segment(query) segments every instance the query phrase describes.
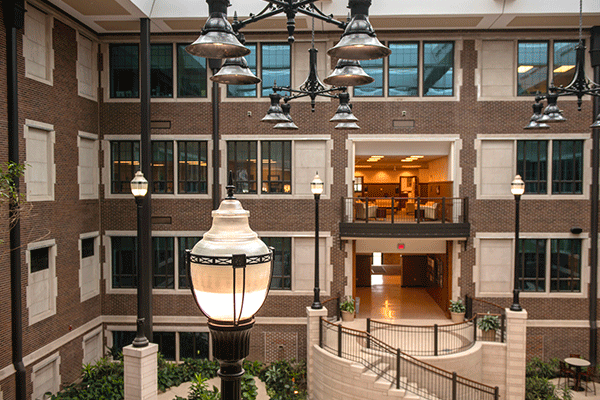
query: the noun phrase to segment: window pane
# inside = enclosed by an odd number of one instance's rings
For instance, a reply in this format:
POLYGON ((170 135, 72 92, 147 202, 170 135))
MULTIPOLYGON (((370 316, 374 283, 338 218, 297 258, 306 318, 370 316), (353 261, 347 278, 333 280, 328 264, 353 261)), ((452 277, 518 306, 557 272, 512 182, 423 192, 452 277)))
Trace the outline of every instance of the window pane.
POLYGON ((453 96, 453 75, 454 43, 424 43, 423 91, 423 96, 453 96))
POLYGON ((198 332, 194 333, 190 332, 180 332, 180 359, 188 358, 195 359, 208 359, 209 353, 209 332, 198 332))
POLYGON ((291 85, 291 62, 290 45, 286 43, 284 44, 264 44, 261 46, 262 88, 262 97, 268 97, 271 92, 274 84, 281 87, 286 87, 291 85))
POLYGON ((131 194, 130 183, 133 178, 136 171, 140 169, 139 162, 140 158, 139 141, 113 141, 111 144, 111 192, 114 194, 131 194))
POLYGON ((525 182, 525 194, 547 194, 547 145, 547 141, 541 141, 531 140, 529 141, 517 141, 517 173, 522 177, 525 182))
POLYGON ((110 44, 110 98, 135 98, 139 97, 139 50, 137 44, 110 44))
POLYGON ((175 332, 153 332, 153 342, 158 344, 158 349, 166 361, 167 360, 174 361, 176 352, 175 351, 175 332))
POLYGON ((551 286, 550 290, 554 292, 556 291, 577 292, 581 291, 581 240, 575 239, 551 239, 551 286))
POLYGON ((583 147, 583 141, 577 141, 561 140, 553 142, 553 149, 552 192, 556 194, 563 194, 582 193, 583 147))
POLYGON ((546 254, 546 240, 542 239, 523 239, 519 241, 519 258, 516 272, 521 291, 545 292, 546 254))
POLYGON ((179 278, 179 288, 182 289, 190 288, 188 280, 187 268, 186 261, 186 250, 191 250, 196 243, 202 238, 199 237, 180 237, 178 245, 179 253, 179 268, 178 272, 179 278))
POLYGON ((177 88, 178 97, 207 97, 207 82, 206 59, 202 57, 193 56, 185 50, 186 44, 177 44, 177 88))
POLYGON ((519 42, 518 47, 518 82, 517 95, 534 95, 538 92, 542 93, 546 93, 548 84, 548 42, 519 42))
POLYGON ((120 352, 122 352, 123 347, 127 346, 133 343, 136 336, 136 331, 113 331, 113 350, 120 352))
MULTIPOLYGON (((257 84, 250 85, 227 85, 227 97, 257 97, 257 84)), ((248 66, 252 73, 256 75, 257 73, 256 50, 256 44, 247 44, 246 42, 245 47, 251 50, 251 53, 245 56, 248 66)))
POLYGON ((266 245, 274 248, 273 251, 273 275, 270 288, 278 290, 291 290, 291 237, 264 237, 266 238, 261 238, 266 245))
POLYGON ((44 248, 35 249, 30 251, 30 263, 31 273, 38 272, 49 268, 49 247, 42 247, 44 248))
POLYGON ((174 179, 173 162, 173 142, 169 141, 152 141, 152 153, 153 193, 173 193, 173 183, 174 179))
POLYGON ((262 169, 262 193, 287 193, 291 194, 291 142, 287 141, 264 141, 261 145, 262 169))
POLYGON ((365 85, 358 86, 354 87, 354 96, 383 96, 383 59, 376 59, 374 60, 361 60, 360 64, 364 71, 366 73, 374 79, 372 83, 365 85))
POLYGON ((172 44, 153 44, 151 47, 151 97, 168 98, 173 97, 173 49, 172 44))
POLYGON ((82 240, 81 245, 82 245, 81 258, 85 258, 90 257, 94 255, 95 245, 94 247, 95 242, 95 238, 88 238, 82 240))
POLYGON ((134 237, 112 237, 111 243, 112 253, 112 288, 137 288, 137 239, 134 237))
POLYGON ((388 96, 419 96, 418 87, 418 43, 391 43, 388 47, 393 51, 388 58, 389 66, 388 72, 389 76, 389 83, 388 96))
POLYGON ((230 141, 228 144, 228 171, 233 171, 236 189, 236 193, 257 193, 257 142, 243 141, 230 141))
POLYGON ((207 193, 207 142, 191 141, 180 141, 178 144, 178 178, 179 182, 178 193, 207 193))
POLYGON ((174 288, 174 239, 167 237, 152 237, 153 249, 153 288, 166 288, 170 289, 174 288))
POLYGON ((567 86, 573 80, 575 73, 575 65, 576 53, 575 48, 578 43, 574 41, 568 42, 554 42, 553 73, 553 81, 555 86, 567 86))

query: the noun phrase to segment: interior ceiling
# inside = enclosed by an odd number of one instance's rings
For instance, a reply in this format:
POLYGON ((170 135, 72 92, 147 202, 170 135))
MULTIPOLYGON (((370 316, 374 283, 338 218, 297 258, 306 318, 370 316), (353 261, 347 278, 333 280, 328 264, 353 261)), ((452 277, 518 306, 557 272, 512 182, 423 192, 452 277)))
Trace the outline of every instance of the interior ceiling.
POLYGON ((424 156, 421 159, 410 162, 402 162, 401 160, 412 155, 421 155, 419 154, 409 154, 401 156, 385 156, 377 161, 375 162, 368 162, 367 160, 370 156, 355 156, 355 165, 358 169, 366 165, 373 169, 400 169, 418 165, 426 168, 428 163, 435 160, 446 156, 424 156))
MULTIPOLYGON (((432 0, 425 2, 418 0, 388 0, 373 3, 370 12, 370 18, 375 29, 385 30, 432 29, 499 29, 556 28, 561 29, 578 27, 579 0, 547 0, 543 3, 511 0, 473 0, 467 7, 465 1, 432 0)), ((139 18, 149 17, 152 22, 151 31, 155 33, 199 32, 208 14, 208 6, 204 0, 31 0, 51 3, 100 34, 139 31, 139 18)), ((267 3, 263 0, 232 0, 232 5, 229 9, 230 18, 236 10, 241 20, 251 13, 258 14, 267 3)), ((280 18, 270 18, 243 28, 245 32, 286 31, 285 16, 280 18)), ((588 28, 600 22, 600 0, 583 0, 583 27, 588 28)), ((323 0, 315 2, 325 14, 331 14, 341 21, 346 19, 346 0, 323 0)), ((309 17, 298 13, 296 17, 296 30, 301 31, 310 30, 311 22, 309 17)), ((314 28, 318 31, 335 31, 339 29, 316 19, 314 28)))

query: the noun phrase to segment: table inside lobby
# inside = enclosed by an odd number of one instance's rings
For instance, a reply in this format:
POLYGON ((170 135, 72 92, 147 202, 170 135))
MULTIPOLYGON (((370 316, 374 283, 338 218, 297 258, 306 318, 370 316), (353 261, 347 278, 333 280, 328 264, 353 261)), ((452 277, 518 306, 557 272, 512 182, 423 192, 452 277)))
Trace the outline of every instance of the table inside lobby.
POLYGON ((575 367, 575 383, 572 389, 575 391, 582 391, 585 389, 580 386, 582 368, 590 366, 591 364, 589 361, 581 358, 570 357, 563 360, 570 366, 575 367))

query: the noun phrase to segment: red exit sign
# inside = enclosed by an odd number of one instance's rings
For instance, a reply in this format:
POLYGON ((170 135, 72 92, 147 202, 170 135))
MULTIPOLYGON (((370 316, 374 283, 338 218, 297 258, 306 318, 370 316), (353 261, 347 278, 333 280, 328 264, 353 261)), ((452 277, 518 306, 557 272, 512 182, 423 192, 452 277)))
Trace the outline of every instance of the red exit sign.
POLYGON ((398 243, 398 246, 397 246, 399 250, 404 250, 405 248, 405 244, 403 243, 398 243))

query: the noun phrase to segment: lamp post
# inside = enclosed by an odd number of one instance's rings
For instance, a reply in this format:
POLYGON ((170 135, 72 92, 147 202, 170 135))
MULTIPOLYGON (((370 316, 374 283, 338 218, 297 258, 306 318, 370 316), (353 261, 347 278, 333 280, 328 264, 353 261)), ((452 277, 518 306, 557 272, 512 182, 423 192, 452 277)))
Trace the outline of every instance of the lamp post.
POLYGON ((511 311, 522 311, 522 308, 519 303, 519 280, 517 272, 517 268, 519 260, 519 214, 520 198, 525 189, 525 184, 520 175, 516 175, 514 179, 511 183, 511 192, 514 196, 515 200, 515 248, 514 259, 515 263, 513 299, 513 303, 510 308, 511 311))
POLYGON ((241 378, 244 373, 242 361, 249 354, 250 338, 250 331, 255 321, 254 316, 263 305, 269 290, 272 273, 272 250, 267 247, 250 228, 248 222, 249 214, 233 196, 234 188, 231 171, 227 186, 228 196, 221 203, 219 209, 212 211, 213 221, 212 227, 192 249, 187 251, 187 261, 192 293, 199 308, 208 319, 208 325, 212 338, 213 354, 220 364, 218 375, 221 379, 222 400, 241 400, 241 378))
POLYGON ((320 302, 319 271, 319 200, 324 188, 324 183, 319 176, 317 172, 310 185, 315 201, 315 249, 314 286, 314 300, 311 309, 322 309, 322 305, 320 302))
POLYGON ((142 230, 142 212, 143 202, 148 190, 148 182, 141 171, 137 171, 131 183, 131 191, 135 199, 137 207, 137 287, 137 334, 132 344, 135 347, 146 347, 149 342, 144 333, 143 325, 144 321, 144 316, 143 311, 146 296, 145 294, 146 288, 144 284, 144 275, 150 272, 143 266, 142 253, 143 249, 141 236, 142 230))

